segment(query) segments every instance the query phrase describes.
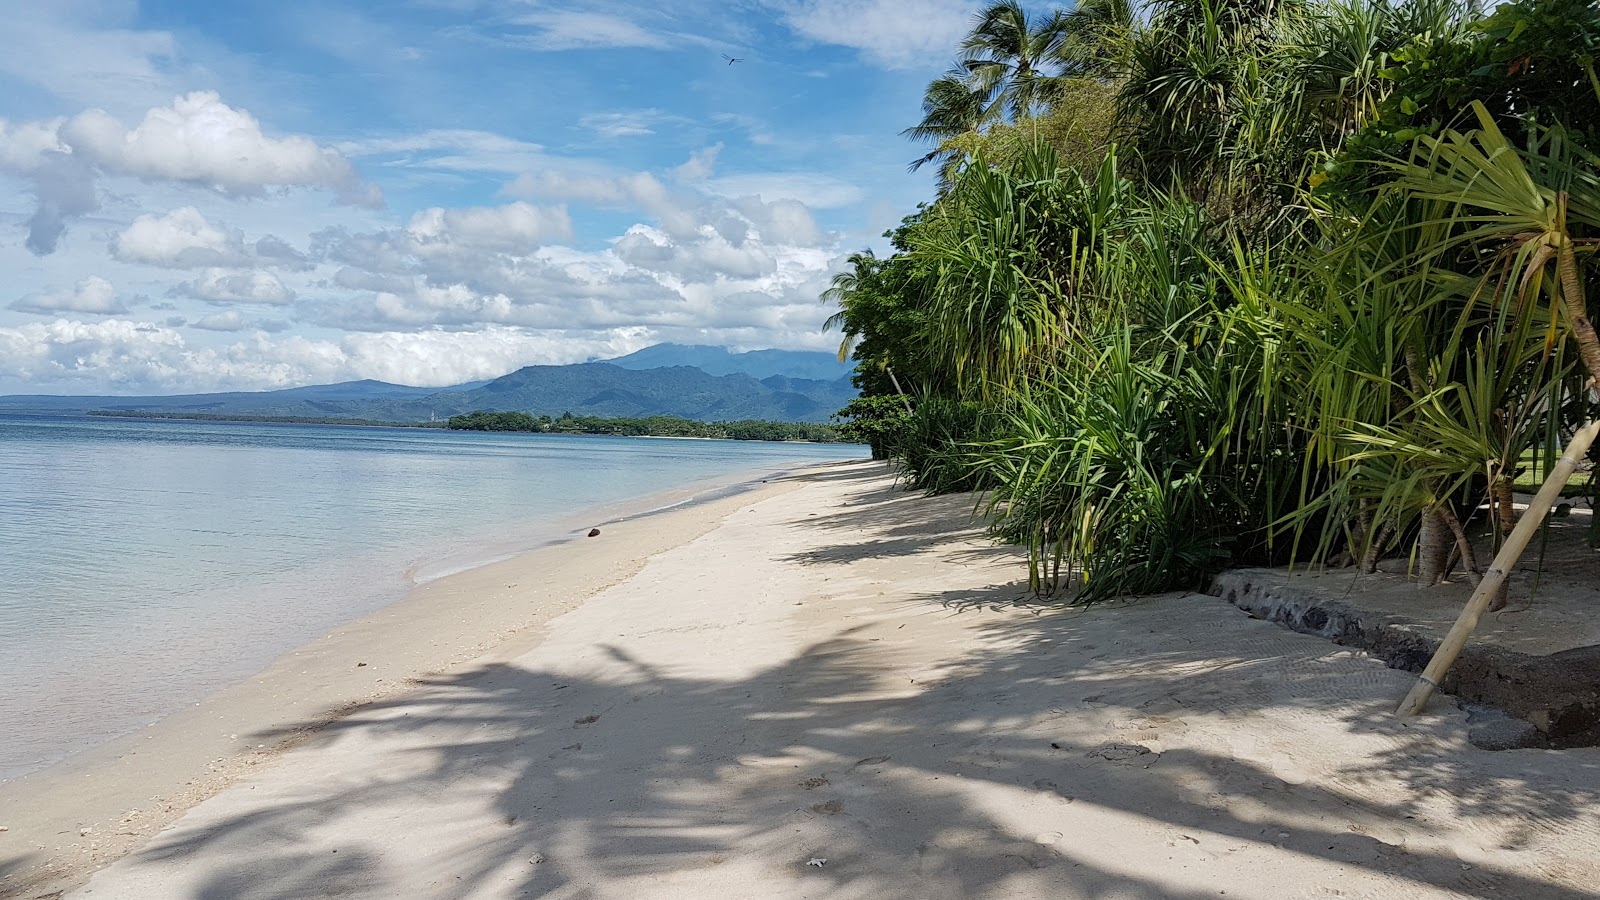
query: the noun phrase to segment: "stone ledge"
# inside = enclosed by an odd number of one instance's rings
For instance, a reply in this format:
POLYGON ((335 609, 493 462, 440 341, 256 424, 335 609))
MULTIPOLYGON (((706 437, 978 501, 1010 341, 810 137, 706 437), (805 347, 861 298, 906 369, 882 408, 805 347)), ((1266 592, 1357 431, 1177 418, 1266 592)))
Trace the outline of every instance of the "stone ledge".
MULTIPOLYGON (((1440 688, 1464 702, 1492 708, 1531 725, 1534 732, 1521 739, 1509 737, 1506 722, 1496 719, 1491 734, 1473 734, 1473 741, 1488 749, 1535 746, 1559 749, 1600 745, 1600 646, 1579 647, 1540 657, 1480 642, 1469 642, 1440 688)), ((1292 583, 1293 577, 1278 569, 1238 569, 1218 574, 1207 591, 1256 617, 1367 652, 1393 668, 1420 674, 1444 635, 1397 612, 1362 609, 1305 584, 1292 583)))

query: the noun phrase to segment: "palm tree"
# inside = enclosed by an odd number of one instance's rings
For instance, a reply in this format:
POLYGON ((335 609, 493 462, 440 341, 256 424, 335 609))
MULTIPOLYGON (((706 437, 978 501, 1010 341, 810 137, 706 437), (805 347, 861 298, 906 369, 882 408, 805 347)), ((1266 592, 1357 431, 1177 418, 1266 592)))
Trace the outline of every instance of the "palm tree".
POLYGON ((936 144, 935 148, 909 165, 912 172, 929 163, 939 162, 942 183, 947 182, 952 168, 964 155, 964 151, 952 142, 960 136, 977 132, 992 119, 986 93, 976 90, 967 84, 962 70, 956 69, 931 82, 924 94, 922 119, 917 125, 900 132, 904 136, 919 142, 936 144))
POLYGON ((998 0, 977 13, 972 31, 961 45, 961 57, 972 87, 985 93, 994 109, 1014 121, 1029 118, 1045 108, 1060 86, 1059 59, 1062 45, 1067 37, 1066 17, 1058 12, 1035 16, 1029 15, 1016 0, 998 0))
POLYGON ((1056 49, 1056 60, 1067 76, 1103 79, 1116 77, 1124 68, 1128 42, 1140 23, 1137 10, 1132 0, 1080 0, 1063 18, 1064 37, 1056 49))

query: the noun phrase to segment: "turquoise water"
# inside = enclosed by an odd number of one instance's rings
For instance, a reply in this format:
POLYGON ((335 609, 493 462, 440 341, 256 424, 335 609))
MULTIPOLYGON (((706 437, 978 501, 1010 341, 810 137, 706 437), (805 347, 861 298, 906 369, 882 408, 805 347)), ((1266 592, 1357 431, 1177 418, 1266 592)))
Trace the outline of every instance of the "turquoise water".
POLYGON ((604 506, 669 490, 811 463, 864 457, 860 446, 469 433, 436 430, 0 416, 0 767, 0 781, 28 773, 141 726, 263 668, 283 652, 399 598, 413 583, 565 536, 604 506))

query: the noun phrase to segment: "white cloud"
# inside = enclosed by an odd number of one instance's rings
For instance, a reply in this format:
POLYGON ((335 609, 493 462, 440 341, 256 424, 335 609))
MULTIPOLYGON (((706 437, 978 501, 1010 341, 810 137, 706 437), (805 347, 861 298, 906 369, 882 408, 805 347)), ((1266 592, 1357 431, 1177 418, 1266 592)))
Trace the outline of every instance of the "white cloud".
MULTIPOLYGON (((340 341, 314 340, 298 336, 272 337, 265 333, 273 323, 251 323, 241 318, 236 321, 256 336, 221 346, 192 345, 177 326, 117 319, 89 323, 61 320, 0 329, 0 377, 50 389, 164 393, 280 388, 364 378, 424 386, 447 386, 501 375, 525 365, 567 363, 624 354, 655 342, 645 329, 621 328, 590 332, 562 331, 534 332, 508 327, 490 327, 474 331, 389 332, 351 335, 340 341)), ((236 320, 225 313, 210 322, 229 331, 236 320)))
POLYGON ((0 120, 0 170, 31 179, 38 208, 29 221, 28 248, 40 256, 53 252, 69 220, 98 208, 95 184, 97 175, 130 176, 148 181, 200 186, 233 196, 259 196, 269 188, 294 187, 332 189, 345 204, 380 207, 383 199, 374 186, 363 183, 348 160, 336 150, 320 146, 308 137, 269 138, 251 114, 228 106, 213 92, 197 92, 177 97, 170 107, 151 108, 137 127, 129 129, 103 110, 91 109, 65 121, 11 123, 0 120))
POLYGON ((186 323, 188 327, 205 331, 224 332, 261 331, 271 333, 283 332, 289 328, 289 323, 281 320, 255 319, 248 319, 237 309, 205 316, 187 323, 180 317, 168 320, 168 325, 175 326, 186 323))
POLYGON ((572 238, 572 223, 565 207, 538 207, 519 201, 504 206, 455 209, 430 208, 414 215, 406 229, 407 234, 419 249, 453 245, 507 253, 530 253, 549 238, 572 238))
POLYGON ((713 174, 718 157, 725 146, 719 143, 692 153, 687 161, 673 170, 674 177, 681 182, 696 184, 703 182, 713 174))
POLYGON ((141 215, 113 240, 111 250, 113 256, 120 261, 176 268, 198 268, 207 266, 236 265, 245 259, 242 233, 227 231, 210 223, 199 210, 193 207, 181 207, 159 216, 152 214, 141 215))
POLYGON ((102 110, 87 110, 62 125, 59 133, 75 154, 106 170, 152 180, 197 184, 238 196, 258 196, 269 186, 319 187, 339 191, 346 202, 369 205, 374 199, 347 159, 336 150, 322 147, 305 135, 269 139, 251 113, 227 106, 216 92, 195 92, 175 98, 171 107, 151 108, 140 125, 130 130, 102 110))
POLYGON ((664 48, 668 43, 659 36, 647 31, 634 22, 620 16, 580 11, 548 11, 524 15, 514 20, 514 24, 532 26, 538 30, 528 38, 527 45, 539 50, 567 50, 587 48, 664 48))
POLYGON ((857 204, 864 199, 864 192, 855 184, 827 174, 804 172, 774 172, 731 175, 714 178, 707 182, 708 188, 727 197, 755 196, 768 203, 783 200, 797 200, 814 209, 841 208, 857 204))
POLYGON ((786 24, 798 34, 816 41, 857 49, 877 63, 889 68, 926 68, 929 58, 942 60, 954 56, 960 42, 970 29, 978 5, 968 0, 802 0, 780 4, 786 24))
POLYGON ((579 126, 593 131, 602 137, 613 138, 654 135, 657 126, 686 123, 691 121, 681 116, 671 115, 656 109, 644 109, 632 111, 586 114, 579 119, 579 126))
POLYGON ((542 146, 486 131, 466 130, 430 130, 419 134, 348 142, 337 145, 339 151, 352 158, 391 157, 383 164, 405 168, 428 168, 462 172, 515 173, 523 171, 545 159, 542 146))
POLYGON ((286 305, 293 302, 296 295, 270 272, 260 271, 231 272, 223 269, 209 269, 198 279, 178 283, 169 290, 168 296, 188 297, 212 304, 232 304, 237 303, 271 305, 286 305))
POLYGON ((170 32, 130 28, 138 6, 128 2, 54 0, 11 8, 0 20, 0 45, 7 49, 0 57, 0 72, 74 103, 142 108, 172 94, 171 83, 189 74, 179 56, 178 43, 170 32))
POLYGON ((120 300, 113 284, 100 276, 91 276, 78 283, 72 290, 47 291, 30 294, 10 304, 9 308, 18 311, 40 314, 55 314, 64 312, 83 313, 98 315, 114 315, 128 312, 126 305, 120 300))
POLYGON ((225 332, 235 332, 245 330, 248 326, 242 314, 235 310, 205 316, 189 324, 189 327, 205 330, 225 332))

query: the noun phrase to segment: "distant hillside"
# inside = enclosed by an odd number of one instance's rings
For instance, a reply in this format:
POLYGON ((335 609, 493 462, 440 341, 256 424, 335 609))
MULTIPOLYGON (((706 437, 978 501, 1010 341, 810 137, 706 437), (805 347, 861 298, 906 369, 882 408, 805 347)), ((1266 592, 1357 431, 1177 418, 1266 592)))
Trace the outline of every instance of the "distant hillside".
POLYGON ((821 423, 856 395, 847 378, 824 380, 771 376, 761 380, 745 374, 714 375, 686 366, 637 370, 602 362, 563 366, 531 366, 491 381, 444 389, 418 388, 367 381, 272 391, 169 396, 120 396, 57 397, 36 395, 0 397, 0 412, 71 414, 93 410, 364 419, 386 421, 422 421, 481 410, 522 412, 555 416, 564 413, 616 417, 675 416, 706 421, 749 419, 821 423))
POLYGON ((776 375, 801 379, 831 381, 848 376, 853 371, 854 363, 841 363, 833 353, 816 351, 763 350, 735 353, 717 346, 662 343, 618 358, 601 361, 629 369, 647 369, 667 367, 690 366, 712 375, 747 374, 759 379, 776 375))
POLYGON ((707 421, 745 419, 818 422, 826 419, 856 395, 847 378, 828 381, 773 376, 760 380, 745 374, 712 375, 691 366, 635 370, 608 363, 589 363, 576 365, 527 367, 457 397, 466 409, 512 410, 554 415, 569 411, 576 414, 627 417, 670 415, 707 421))

